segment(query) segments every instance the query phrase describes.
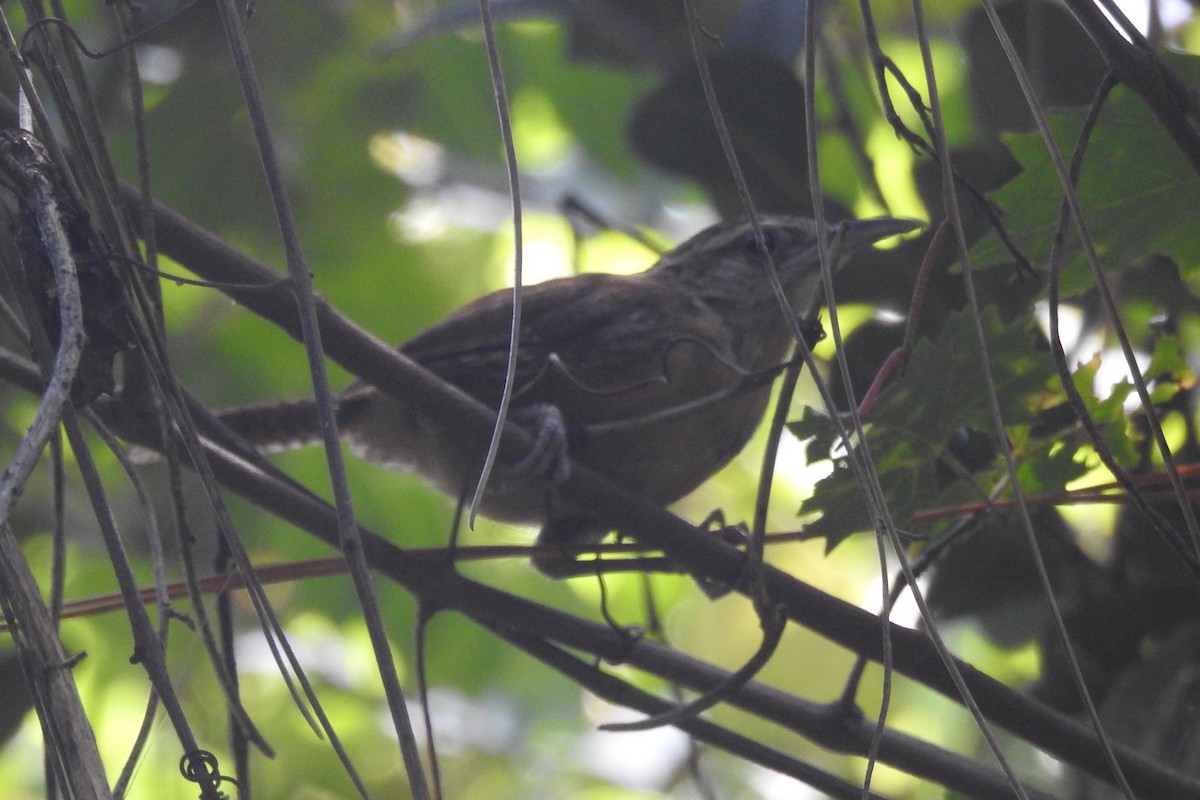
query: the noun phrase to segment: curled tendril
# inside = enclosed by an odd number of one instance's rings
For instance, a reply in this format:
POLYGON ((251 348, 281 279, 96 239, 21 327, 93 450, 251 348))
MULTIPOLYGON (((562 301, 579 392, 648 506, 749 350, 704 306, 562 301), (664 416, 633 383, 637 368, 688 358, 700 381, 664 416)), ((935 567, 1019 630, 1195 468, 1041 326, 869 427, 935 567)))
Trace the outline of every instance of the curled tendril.
POLYGON ((202 785, 201 800, 227 800, 228 796, 219 790, 220 785, 225 781, 238 787, 238 782, 232 778, 221 774, 216 756, 209 751, 197 750, 183 754, 180 763, 180 772, 186 780, 202 785))
POLYGON ((28 39, 33 32, 52 25, 57 25, 64 31, 83 55, 92 60, 101 60, 137 42, 144 37, 164 27, 175 20, 182 13, 200 1, 190 0, 172 14, 161 20, 150 25, 130 38, 106 50, 96 51, 89 49, 69 22, 58 17, 45 17, 32 22, 22 36, 19 50, 23 55, 28 52, 28 39))
POLYGON ((289 278, 283 277, 259 284, 211 281, 190 278, 168 272, 151 268, 140 260, 127 257, 117 253, 110 253, 103 256, 105 260, 123 264, 141 271, 149 275, 178 284, 225 291, 256 292, 260 291, 265 292, 277 290, 291 282, 289 278))

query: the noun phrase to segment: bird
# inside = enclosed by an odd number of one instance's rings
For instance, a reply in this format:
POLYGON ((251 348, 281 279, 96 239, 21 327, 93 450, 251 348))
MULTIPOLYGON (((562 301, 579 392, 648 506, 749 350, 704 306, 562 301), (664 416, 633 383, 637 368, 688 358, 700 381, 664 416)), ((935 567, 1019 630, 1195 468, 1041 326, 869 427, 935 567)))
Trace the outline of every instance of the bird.
MULTIPOLYGON (((562 547, 597 543, 610 532, 601 510, 573 507, 556 490, 574 460, 665 507, 690 493, 740 453, 762 420, 777 375, 794 343, 794 327, 767 279, 772 264, 792 313, 805 317, 815 313, 822 283, 815 221, 791 215, 760 215, 757 230, 748 218, 728 220, 704 229, 663 255, 646 272, 630 275, 584 273, 524 287, 510 419, 534 433, 535 452, 518 464, 497 464, 481 500, 480 513, 495 520, 540 527, 537 569, 555 578, 577 573, 562 547)), ((438 422, 369 385, 358 382, 336 397, 336 417, 341 437, 355 456, 392 468, 418 473, 450 498, 469 497, 480 474, 488 442, 438 422)), ((500 406, 509 356, 513 301, 512 290, 499 290, 466 304, 398 347, 403 354, 493 410, 500 406)), ((320 441, 315 406, 311 397, 222 411, 220 419, 255 446, 271 451, 320 441)), ((826 231, 840 261, 880 240, 921 226, 913 220, 884 217, 836 223, 826 231)))

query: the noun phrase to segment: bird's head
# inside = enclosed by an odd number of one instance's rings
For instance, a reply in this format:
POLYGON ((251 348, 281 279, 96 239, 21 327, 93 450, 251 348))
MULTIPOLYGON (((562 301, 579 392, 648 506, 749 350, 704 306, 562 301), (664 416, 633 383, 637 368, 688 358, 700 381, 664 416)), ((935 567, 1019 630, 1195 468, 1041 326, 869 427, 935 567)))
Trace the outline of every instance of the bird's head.
MULTIPOLYGON (((821 282, 816 222, 808 218, 779 215, 760 215, 759 222, 760 239, 748 219, 727 221, 707 228, 662 256, 647 274, 666 277, 688 287, 701 299, 718 309, 734 307, 761 308, 761 313, 769 313, 768 302, 778 306, 767 279, 768 265, 773 263, 793 312, 802 315, 810 313, 821 282)), ((923 224, 914 220, 882 217, 836 223, 828 228, 827 241, 839 262, 881 239, 913 230, 923 224)))

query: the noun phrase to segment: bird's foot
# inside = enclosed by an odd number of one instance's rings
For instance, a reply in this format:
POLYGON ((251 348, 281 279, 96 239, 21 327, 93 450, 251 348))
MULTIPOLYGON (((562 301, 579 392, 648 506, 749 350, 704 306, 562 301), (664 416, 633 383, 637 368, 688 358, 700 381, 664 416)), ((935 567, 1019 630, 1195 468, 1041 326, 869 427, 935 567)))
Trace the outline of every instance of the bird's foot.
MULTIPOLYGON (((699 527, 726 543, 743 549, 750 541, 750 531, 744 522, 728 524, 721 509, 714 509, 701 523, 699 527)), ((703 575, 693 573, 693 577, 698 587, 710 600, 717 600, 730 592, 745 579, 743 574, 733 581, 719 580, 703 575)))
POLYGON ((722 509, 717 508, 711 511, 699 526, 726 543, 740 547, 746 545, 750 539, 750 532, 745 522, 740 522, 728 524, 725 519, 722 509))
POLYGON ((517 472, 542 477, 554 486, 563 483, 568 479, 570 472, 567 425, 558 406, 547 403, 536 403, 514 409, 511 416, 513 422, 530 431, 535 439, 531 451, 513 467, 517 472))

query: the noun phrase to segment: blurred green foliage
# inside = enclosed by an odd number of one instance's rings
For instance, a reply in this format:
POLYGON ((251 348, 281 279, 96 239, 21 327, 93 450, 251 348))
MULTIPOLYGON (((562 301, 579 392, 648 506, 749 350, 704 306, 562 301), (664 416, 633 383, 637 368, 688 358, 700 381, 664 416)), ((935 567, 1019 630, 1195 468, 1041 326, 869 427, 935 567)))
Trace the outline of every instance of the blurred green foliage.
MULTIPOLYGON (((246 25, 317 291, 381 338, 400 341, 506 279, 509 203, 491 83, 476 20, 453 4, 359 2, 259 3, 246 25)), ((531 158, 521 196, 533 230, 570 194, 618 222, 683 234, 711 216, 742 213, 704 102, 679 8, 665 2, 611 4, 630 14, 617 25, 585 3, 546 3, 529 18, 502 18, 500 44, 520 151, 531 158)), ((1064 401, 1035 314, 1062 192, 979 9, 968 3, 940 3, 930 11, 948 139, 961 172, 981 194, 960 193, 980 286, 991 372, 1026 494, 1052 495, 1095 473, 1096 459, 1064 401), (980 212, 987 193, 1035 274, 1019 273, 980 212)), ((425 632, 425 660, 445 731, 438 734, 448 797, 691 797, 679 741, 644 746, 666 763, 652 778, 628 788, 600 766, 620 759, 591 729, 613 712, 462 618, 441 614, 425 632)), ((1118 279, 1138 351, 1155 355, 1151 377, 1165 417, 1184 421, 1174 443, 1182 460, 1197 455, 1191 404, 1200 261, 1197 178, 1136 97, 1118 88, 1093 132, 1079 190, 1106 270, 1118 279)), ((214 6, 163 3, 139 11, 138 23, 166 22, 138 42, 147 77, 173 64, 179 69, 147 89, 151 178, 156 196, 243 250, 276 265, 283 260, 249 127, 214 6)), ((956 255, 938 251, 915 350, 868 418, 868 437, 891 509, 903 528, 916 513, 1008 496, 956 255)), ((1129 678, 1144 644, 1189 617, 1195 587, 1142 519, 1126 509, 1100 533, 1106 558, 1086 554, 1082 535, 1047 503, 1036 510, 1037 530, 1098 695, 1118 680, 1120 710, 1130 706, 1129 678), (1102 631, 1090 629, 1088 610, 1109 609, 1102 631)), ((810 211, 799 37, 780 2, 700 3, 714 83, 759 211, 810 211), (771 11, 792 53, 782 59, 737 36, 738 26, 771 11)), ((862 211, 943 216, 942 178, 930 158, 902 144, 882 117, 853 3, 823 9, 818 93, 823 199, 832 218, 862 211)), ((933 578, 932 601, 944 619, 980 622, 953 637, 980 668, 1036 687, 1050 703, 1075 708, 1048 639, 1049 624, 1014 514, 992 514, 948 554, 933 578)), ((378 685, 350 586, 342 577, 283 584, 272 592, 344 740, 377 797, 402 796, 399 758, 380 721, 378 685)), ((309 392, 302 351, 286 336, 213 291, 163 282, 169 339, 182 382, 215 407, 309 392)), ((793 426, 810 463, 829 460, 830 474, 812 486, 798 458, 781 462, 772 530, 795 529, 799 510, 826 541, 780 547, 771 558, 813 584, 876 609, 875 552, 859 489, 842 466, 827 410, 797 409, 793 426)), ((352 792, 329 748, 304 727, 258 648, 249 609, 237 608, 248 706, 281 755, 253 761, 259 797, 346 797, 352 792)), ((1100 74, 1096 52, 1056 5, 1022 1, 1001 6, 1024 57, 1043 65, 1041 89, 1063 154, 1069 154, 1100 74)), ((75 671, 115 775, 145 703, 145 683, 119 615, 65 623, 67 647, 89 655, 75 671)), ((1063 287, 1083 319, 1076 382, 1122 463, 1146 475, 1158 469, 1141 415, 1126 413, 1127 384, 1109 394, 1098 378, 1111 335, 1072 236, 1063 287)), ((668 636, 680 648, 734 668, 758 645, 756 620, 743 603, 704 599, 685 578, 664 578, 653 585, 668 636)), ((453 508, 415 479, 352 462, 351 478, 360 519, 408 547, 445 544, 453 508)), ((838 300, 904 313, 931 236, 921 237, 851 263, 838 283, 838 300)), ((834 698, 853 658, 809 631, 790 631, 763 679, 790 692, 823 700, 834 698)), ((174 629, 170 658, 190 715, 213 750, 222 748, 225 719, 201 651, 186 628, 174 629)), ((892 719, 963 753, 977 744, 961 710, 901 680, 892 719)), ((464 567, 474 577, 592 617, 600 601, 594 584, 549 582, 514 560, 464 567)), ((135 159, 124 73, 111 55, 88 66, 119 172, 132 179, 135 159)), ((67 509, 72 547, 66 594, 73 598, 114 590, 86 507, 73 483, 67 509)), ((326 556, 328 549, 245 503, 233 501, 238 524, 259 563, 326 556)), ((761 441, 680 510, 696 521, 718 502, 732 520, 750 515, 761 441)), ((902 334, 895 321, 880 313, 856 329, 847 346, 858 399, 902 334)), ((395 586, 379 585, 406 686, 415 687, 416 604, 395 586)), ((881 40, 907 78, 926 96, 910 20, 896 7, 876 4, 881 40)), ((862 763, 821 751, 763 722, 720 710, 744 732, 856 780, 862 763)), ((128 796, 177 796, 175 745, 162 725, 128 796)), ((41 778, 28 744, 39 736, 31 714, 0 755, 0 784, 33 796, 41 778)), ((704 763, 721 796, 781 796, 762 771, 716 754, 704 763)), ((44 575, 49 501, 44 479, 29 486, 14 524, 44 575)), ((130 548, 146 581, 144 523, 111 458, 102 458, 130 548)), ((68 2, 69 20, 94 48, 120 36, 103 3, 68 2)), ((645 590, 638 578, 612 580, 608 608, 621 623, 644 623, 645 590)), ((325 497, 330 492, 320 452, 281 455, 280 466, 325 497)), ((943 797, 941 789, 885 771, 876 787, 896 798, 943 797)), ((527 542, 526 534, 482 521, 465 543, 527 542)), ((9 440, 24 430, 29 401, 4 398, 9 440)), ((573 262, 558 236, 534 240, 556 267, 573 262)), ((198 539, 213 540, 196 485, 188 484, 198 539)), ((946 516, 911 532, 935 540, 959 521, 946 516)), ((1194 87, 1200 78, 1193 58, 1169 61, 1194 87)), ((870 671, 862 702, 877 703, 879 674, 870 671)), ((900 118, 921 135, 921 112, 904 106, 900 118)))

